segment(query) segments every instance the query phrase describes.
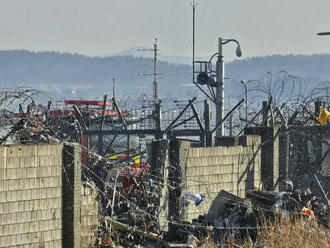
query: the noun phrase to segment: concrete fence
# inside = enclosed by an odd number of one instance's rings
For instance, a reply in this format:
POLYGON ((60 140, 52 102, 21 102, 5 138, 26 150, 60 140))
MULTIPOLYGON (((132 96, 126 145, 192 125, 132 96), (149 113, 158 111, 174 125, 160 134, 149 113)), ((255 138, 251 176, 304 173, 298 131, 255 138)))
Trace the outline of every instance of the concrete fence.
MULTIPOLYGON (((86 239, 95 228, 98 212, 94 210, 94 219, 82 222, 87 214, 81 211, 89 201, 84 198, 95 199, 92 194, 82 193, 81 177, 80 146, 72 144, 41 144, 37 145, 20 145, 0 146, 0 247, 76 247, 87 246, 86 239), (81 230, 85 231, 82 239, 81 230)), ((95 200, 93 207, 97 208, 97 201, 95 200)))
POLYGON ((162 224, 169 220, 173 220, 178 219, 191 221, 192 219, 209 212, 211 206, 220 191, 225 190, 233 194, 244 197, 246 191, 260 186, 261 180, 261 140, 259 136, 244 136, 237 139, 237 144, 232 144, 226 143, 220 147, 198 148, 191 148, 189 142, 164 140, 155 142, 152 145, 157 148, 152 156, 154 158, 152 165, 152 169, 162 171, 161 178, 168 177, 163 181, 167 181, 166 188, 162 195, 163 198, 167 198, 168 206, 162 206, 160 213, 162 224), (182 206, 180 196, 183 191, 187 191, 204 195, 206 199, 201 205, 197 207, 193 204, 186 206, 182 206), (160 153, 162 158, 159 161, 160 153))

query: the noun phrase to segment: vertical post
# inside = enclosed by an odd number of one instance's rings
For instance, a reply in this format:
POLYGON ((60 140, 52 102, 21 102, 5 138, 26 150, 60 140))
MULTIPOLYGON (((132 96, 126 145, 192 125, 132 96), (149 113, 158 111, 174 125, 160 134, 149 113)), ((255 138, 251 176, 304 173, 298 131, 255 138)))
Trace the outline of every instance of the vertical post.
POLYGON ((192 79, 194 84, 195 65, 195 6, 196 8, 195 3, 195 1, 193 0, 192 9, 193 7, 193 53, 192 57, 193 56, 192 60, 193 66, 193 72, 192 79))
POLYGON ((153 85, 153 93, 154 101, 156 102, 158 97, 158 93, 157 76, 157 72, 156 74, 157 67, 156 69, 157 61, 157 39, 156 37, 154 44, 154 69, 153 74, 154 78, 153 85))
MULTIPOLYGON (((87 110, 88 116, 87 126, 86 130, 90 130, 91 124, 90 111, 89 106, 87 106, 87 110)), ((87 148, 89 151, 92 146, 92 139, 91 137, 93 136, 88 135, 87 138, 87 148)))
POLYGON ((246 121, 248 121, 248 93, 247 86, 245 83, 245 104, 246 108, 245 111, 246 113, 245 112, 246 116, 246 121))
POLYGON ((242 85, 243 84, 245 92, 245 119, 248 124, 248 93, 247 86, 247 82, 244 81, 246 80, 241 80, 242 85))
MULTIPOLYGON (((218 43, 218 59, 216 65, 216 78, 217 82, 216 99, 216 126, 222 121, 224 114, 224 63, 222 53, 222 38, 219 38, 218 43)), ((216 131, 216 136, 223 136, 224 134, 224 123, 222 123, 216 131)))
POLYGON ((206 137, 206 134, 202 132, 201 131, 200 137, 199 141, 200 139, 200 145, 201 147, 205 147, 206 145, 205 141, 206 137))
POLYGON ((272 127, 276 126, 275 125, 275 120, 274 111, 272 103, 272 98, 269 98, 268 103, 268 110, 270 113, 270 121, 269 125, 272 127))
MULTIPOLYGON (((314 146, 315 151, 316 155, 316 161, 320 159, 322 156, 322 143, 321 141, 317 141, 317 142, 314 146)), ((321 108, 324 107, 324 102, 319 99, 317 99, 314 104, 315 110, 315 117, 319 116, 321 111, 321 108)))
POLYGON ((166 140, 152 141, 150 149, 150 174, 155 175, 159 183, 156 187, 159 196, 154 199, 154 204, 159 210, 155 210, 150 214, 157 215, 159 228, 167 230, 168 220, 169 204, 168 193, 168 185, 171 181, 168 180, 169 160, 168 162, 169 150, 169 141, 167 138, 166 140))
MULTIPOLYGON (((100 124, 100 131, 103 131, 104 127, 104 119, 106 108, 107 99, 107 95, 104 95, 104 101, 102 110, 102 114, 100 124)), ((98 154, 103 154, 103 135, 102 133, 98 135, 98 154)))
POLYGON ((322 102, 318 99, 319 100, 316 100, 314 104, 315 110, 315 116, 319 116, 321 108, 321 106, 322 102))
POLYGON ((81 212, 81 173, 80 148, 76 145, 68 144, 63 144, 62 157, 62 223, 62 247, 80 248, 81 234, 80 216, 81 212))
POLYGON ((207 98, 204 102, 204 115, 205 129, 204 127, 205 132, 206 146, 208 147, 212 146, 212 138, 210 134, 210 105, 208 100, 207 98))
POLYGON ((268 101, 262 101, 262 114, 263 112, 262 126, 268 126, 268 101))
MULTIPOLYGON (((111 98, 115 99, 115 78, 113 78, 113 97, 111 98)), ((112 110, 115 111, 116 109, 115 110, 115 106, 113 103, 112 108, 112 110)))
POLYGON ((289 171, 290 155, 290 135, 289 128, 286 124, 285 126, 286 136, 286 161, 285 174, 285 178, 288 179, 289 177, 289 171))
POLYGON ((229 136, 233 136, 233 118, 232 113, 229 117, 229 125, 230 129, 229 132, 229 136))
POLYGON ((155 137, 158 141, 158 139, 162 139, 163 137, 161 129, 161 118, 162 120, 161 113, 161 101, 157 101, 155 104, 155 110, 154 114, 155 124, 156 132, 155 137))

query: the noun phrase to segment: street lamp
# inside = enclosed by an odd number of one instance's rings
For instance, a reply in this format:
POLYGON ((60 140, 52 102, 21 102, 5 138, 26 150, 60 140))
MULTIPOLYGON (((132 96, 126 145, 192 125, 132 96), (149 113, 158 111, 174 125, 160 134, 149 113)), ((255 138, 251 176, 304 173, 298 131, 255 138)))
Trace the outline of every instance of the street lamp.
POLYGON ((319 36, 321 36, 330 35, 330 32, 320 32, 316 34, 319 36))
MULTIPOLYGON (((234 39, 227 39, 219 38, 218 41, 218 59, 216 63, 216 83, 217 87, 216 94, 216 127, 221 122, 224 116, 224 63, 222 49, 223 45, 228 44, 226 43, 234 42, 237 44, 236 53, 237 57, 241 57, 242 55, 242 51, 240 45, 238 41, 234 39)), ((222 123, 216 131, 216 136, 223 136, 224 134, 224 123, 222 123)))
POLYGON ((245 80, 241 80, 242 85, 243 84, 245 91, 245 120, 248 121, 248 94, 247 85, 245 80))

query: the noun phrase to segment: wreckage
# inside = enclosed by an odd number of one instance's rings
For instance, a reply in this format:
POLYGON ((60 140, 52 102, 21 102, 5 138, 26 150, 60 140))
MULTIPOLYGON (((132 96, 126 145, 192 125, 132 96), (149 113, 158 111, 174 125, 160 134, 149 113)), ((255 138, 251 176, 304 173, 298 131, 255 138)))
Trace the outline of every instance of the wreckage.
MULTIPOLYGON (((177 192, 181 208, 188 206, 198 208, 204 205, 208 196, 199 192, 185 191, 181 185, 170 179, 166 180, 154 171, 149 152, 150 148, 148 142, 140 142, 132 136, 137 133, 131 126, 148 119, 153 125, 157 112, 153 111, 142 117, 120 109, 117 103, 113 101, 113 109, 109 109, 110 105, 105 96, 104 101, 67 101, 68 109, 52 109, 51 103, 44 106, 27 97, 28 104, 25 112, 22 105, 19 113, 4 113, 2 121, 3 133, 0 144, 22 143, 21 144, 61 142, 65 141, 81 143, 82 149, 82 180, 96 188, 100 199, 100 224, 95 234, 96 240, 94 247, 109 247, 113 246, 132 247, 191 247, 198 246, 211 236, 214 243, 221 243, 232 237, 239 239, 248 237, 255 241, 263 218, 273 218, 277 216, 293 218, 302 217, 329 228, 329 202, 319 180, 321 165, 327 157, 326 152, 318 159, 312 160, 310 155, 310 167, 305 181, 298 184, 282 180, 280 190, 272 189, 257 190, 253 189, 245 192, 245 197, 240 197, 220 189, 210 208, 204 214, 190 221, 183 221, 177 218, 166 219, 167 230, 161 225, 159 216, 163 206, 161 200, 165 186, 177 192), (100 136, 102 131, 109 132, 114 130, 114 134, 110 140, 100 136), (90 130, 94 135, 87 135, 90 130), (120 138, 127 135, 127 139, 120 138)), ((257 125, 253 124, 258 118, 253 118, 243 129, 248 126, 268 125, 269 117, 273 116, 273 125, 280 121, 279 136, 288 132, 288 127, 297 128, 303 121, 314 122, 315 113, 311 118, 309 109, 302 114, 294 112, 287 122, 282 110, 274 108, 269 100, 263 109, 264 119, 257 125), (283 128, 284 121, 288 126, 283 128)), ((159 127, 161 134, 172 140, 178 140, 176 129, 194 119, 200 124, 199 116, 193 106, 194 98, 184 107, 185 111, 191 107, 191 116, 184 116, 183 112, 177 114, 166 128, 159 127)), ((146 129, 140 136, 154 135, 154 129, 146 129)), ((207 146, 209 137, 205 135, 204 145, 207 146)), ((204 125, 203 129, 207 134, 207 129, 204 125)))

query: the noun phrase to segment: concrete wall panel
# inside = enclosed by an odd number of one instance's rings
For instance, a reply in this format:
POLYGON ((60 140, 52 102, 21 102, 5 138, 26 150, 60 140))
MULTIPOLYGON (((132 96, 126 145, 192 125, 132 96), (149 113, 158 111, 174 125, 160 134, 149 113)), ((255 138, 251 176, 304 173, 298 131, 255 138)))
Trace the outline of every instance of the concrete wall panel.
POLYGON ((170 154, 170 157, 177 158, 171 161, 171 165, 175 165, 180 168, 182 177, 180 183, 182 185, 181 192, 184 190, 205 195, 206 199, 202 204, 197 207, 191 203, 184 209, 180 209, 179 212, 182 213, 181 218, 190 221, 202 214, 207 213, 213 201, 221 190, 225 190, 233 194, 244 197, 247 190, 260 186, 261 178, 261 149, 259 148, 261 144, 261 140, 259 136, 248 136, 239 139, 241 145, 220 147, 196 148, 191 148, 187 142, 177 142, 175 145, 172 141, 171 147, 176 147, 171 151, 177 155, 170 154))
POLYGON ((62 197, 61 199, 62 189, 61 171, 62 163, 55 157, 62 157, 62 144, 55 145, 24 145, 0 146, 0 169, 1 173, 0 178, 0 234, 0 247, 16 247, 20 246, 35 247, 44 245, 44 247, 61 247, 61 234, 62 224, 61 217, 62 197))
POLYGON ((41 144, 37 145, 22 145, 0 146, 0 247, 82 247, 88 247, 92 242, 91 237, 97 228, 98 222, 98 202, 94 192, 81 191, 81 177, 80 146, 72 144, 41 144), (66 237, 62 231, 65 230, 66 237), (86 224, 82 225, 81 220, 86 224))

